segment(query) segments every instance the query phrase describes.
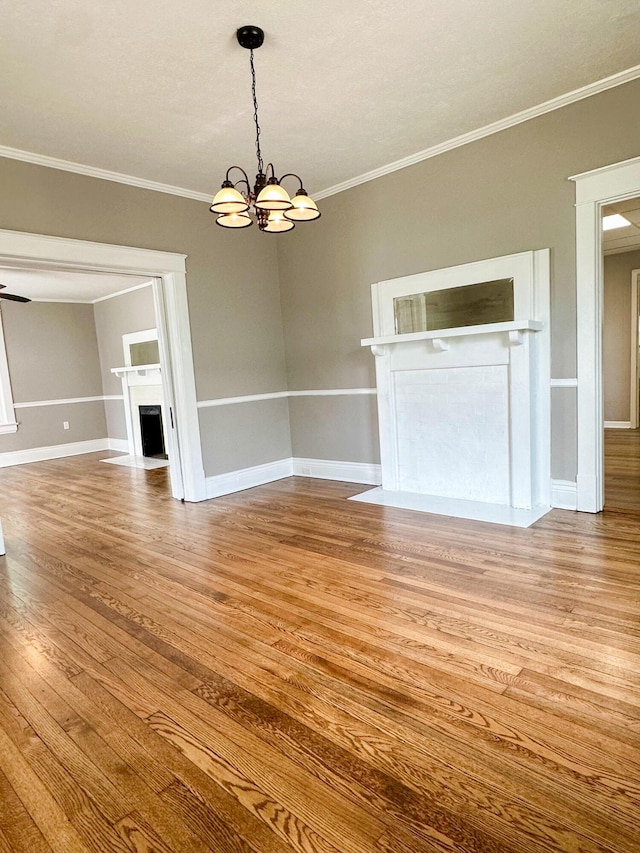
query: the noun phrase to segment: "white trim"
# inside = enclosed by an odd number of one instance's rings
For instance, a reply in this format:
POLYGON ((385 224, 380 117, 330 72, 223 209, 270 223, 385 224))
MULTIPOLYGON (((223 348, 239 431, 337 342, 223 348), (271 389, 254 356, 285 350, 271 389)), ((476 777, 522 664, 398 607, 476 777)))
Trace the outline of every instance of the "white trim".
POLYGON ((92 304, 91 300, 68 299, 38 298, 31 298, 31 302, 49 304, 47 303, 60 304, 75 304, 88 305, 92 304))
MULTIPOLYGON (((133 344, 150 342, 158 340, 158 330, 156 326, 154 328, 137 332, 127 333, 122 335, 124 365, 131 369, 131 357, 130 346, 133 344)), ((116 372, 113 367, 110 372, 116 372)))
POLYGON ((110 450, 127 454, 129 453, 129 443, 127 439, 123 439, 107 438, 108 445, 108 449, 110 450))
POLYGON ((0 424, 0 435, 7 434, 16 433, 18 429, 18 423, 8 423, 6 424, 0 424))
POLYGON ((95 304, 121 296, 153 285, 153 280, 149 280, 151 281, 136 285, 126 289, 103 296, 91 301, 91 304, 95 304))
POLYGON ((620 171, 638 164, 640 160, 640 156, 609 164, 571 176, 567 179, 576 182, 576 203, 582 203, 599 200, 602 191, 609 188, 611 180, 615 182, 621 179, 624 184, 624 179, 620 171))
POLYGON ((32 298, 31 302, 44 303, 79 304, 89 304, 94 305, 98 303, 118 297, 140 289, 152 286, 153 282, 153 280, 116 292, 94 299, 65 299, 43 298, 32 298))
POLYGON ((150 276, 154 278, 153 288, 163 370, 163 389, 167 405, 171 407, 174 426, 165 437, 171 461, 170 469, 172 496, 192 501, 205 499, 205 481, 197 413, 192 349, 186 290, 185 255, 181 254, 4 230, 0 230, 0 263, 21 267, 69 270, 78 269, 150 276))
POLYGON ((577 508, 582 511, 599 512, 604 506, 603 385, 602 368, 603 307, 603 264, 601 223, 602 207, 609 203, 640 195, 640 156, 620 163, 612 164, 572 177, 576 185, 577 349, 578 377, 578 441, 577 508))
POLYGON ((560 379, 551 379, 550 384, 551 388, 577 388, 578 384, 577 378, 562 378, 560 379))
POLYGON ((206 478, 206 498, 209 499, 240 491, 292 476, 292 460, 289 458, 231 472, 206 478))
POLYGON ((288 397, 300 397, 323 396, 347 396, 370 395, 374 395, 378 392, 376 388, 352 388, 348 389, 326 389, 289 391, 287 394, 288 397))
POLYGON ((607 90, 631 81, 640 77, 640 64, 626 70, 519 112, 510 116, 426 149, 318 192, 313 193, 313 197, 318 200, 322 199, 436 156, 489 136, 607 90))
POLYGON ((288 391, 282 391, 280 392, 275 392, 242 396, 222 398, 200 401, 197 402, 197 408, 200 409, 245 403, 250 402, 255 402, 265 400, 288 398, 288 391))
POLYGON ((175 489, 182 480, 184 487, 184 498, 188 501, 198 501, 206 499, 206 489, 198 415, 196 389, 186 284, 186 273, 184 269, 174 272, 155 280, 153 288, 156 323, 159 333, 160 360, 163 367, 161 375, 164 401, 168 410, 167 414, 169 423, 165 438, 170 464, 170 479, 175 489))
POLYGON ((17 427, 14 408, 15 409, 10 378, 2 319, 2 312, 0 309, 0 425, 3 433, 17 431, 17 427))
MULTIPOLYGON (((514 322, 487 325, 488 328, 513 330, 525 327, 533 320, 548 324, 550 314, 546 304, 539 304, 542 296, 532 284, 535 271, 548 276, 545 270, 537 270, 541 258, 549 256, 550 249, 527 251, 494 258, 487 258, 446 268, 430 270, 415 274, 378 282, 371 285, 374 337, 366 340, 366 345, 398 340, 412 340, 419 336, 440 337, 447 333, 452 336, 456 332, 461 335, 468 334, 470 330, 482 330, 485 326, 471 326, 464 328, 413 333, 397 336, 395 329, 394 298, 420 293, 452 288, 500 278, 513 278, 514 322)), ((544 291, 547 285, 541 285, 544 291)))
POLYGON ((103 402, 109 400, 123 400, 122 395, 102 395, 98 396, 71 398, 48 400, 32 401, 21 403, 14 403, 14 409, 36 408, 40 407, 61 405, 96 402, 103 402))
POLYGON ((96 167, 5 146, 0 146, 0 157, 17 160, 73 173, 141 188, 210 203, 213 196, 210 194, 158 182, 96 167))
MULTIPOLYGON (((314 198, 318 200, 334 195, 351 188, 487 137, 553 111, 636 79, 640 77, 640 64, 612 75, 464 134, 458 136, 361 175, 313 193, 314 198)), ((210 203, 213 194, 175 186, 79 163, 6 146, 0 146, 0 157, 16 160, 154 191, 210 203)))
POLYGON ((382 482, 381 465, 372 463, 362 463, 295 457, 293 461, 293 475, 322 479, 326 479, 365 484, 378 485, 382 482))
POLYGON ((79 269, 97 272, 110 272, 119 271, 125 274, 158 276, 171 272, 184 272, 186 255, 177 253, 79 240, 55 236, 13 231, 0 229, 0 250, 2 265, 9 263, 19 268, 69 270, 79 269))
POLYGON ((197 408, 200 409, 275 399, 280 399, 297 397, 374 395, 378 392, 376 388, 354 388, 350 389, 329 389, 286 391, 273 392, 267 393, 214 399, 210 400, 198 401, 197 408))
POLYGON ((108 450, 110 441, 113 441, 105 438, 79 442, 32 448, 23 450, 0 453, 0 468, 59 458, 67 457, 108 450))
POLYGON ((207 500, 293 476, 299 476, 348 482, 377 485, 381 482, 381 470, 378 464, 348 462, 307 458, 286 458, 269 463, 206 478, 206 490, 207 500))
POLYGON ((160 363, 154 364, 130 366, 123 366, 112 368, 110 368, 110 372, 120 379, 123 379, 129 376, 137 375, 141 377, 153 376, 155 374, 161 374, 162 371, 160 363))
POLYGON ((504 332, 531 331, 537 332, 542 330, 543 322, 536 320, 518 320, 514 321, 501 322, 441 329, 429 331, 385 335, 361 340, 361 346, 375 346, 399 344, 410 342, 426 340, 436 341, 441 339, 445 341, 449 338, 499 333, 504 332))
POLYGON ((630 421, 604 421, 604 429, 631 429, 632 425, 630 421))
POLYGON ((551 485, 551 505, 555 508, 570 510, 577 510, 577 487, 575 482, 563 480, 552 480, 551 485))

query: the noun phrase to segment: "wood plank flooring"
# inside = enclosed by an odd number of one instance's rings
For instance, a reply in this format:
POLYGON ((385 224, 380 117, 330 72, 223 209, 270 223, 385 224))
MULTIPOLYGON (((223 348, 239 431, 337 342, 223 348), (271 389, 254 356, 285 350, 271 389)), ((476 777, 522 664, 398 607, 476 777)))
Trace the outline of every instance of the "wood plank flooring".
POLYGON ((195 506, 169 499, 166 469, 147 471, 102 464, 92 455, 0 470, 0 503, 9 554, 0 561, 0 853, 286 853, 639 853, 640 836, 640 513, 609 511, 597 516, 555 510, 527 531, 348 502, 363 486, 294 478, 195 506))
POLYGON ((605 451, 605 507, 627 508, 640 511, 640 430, 618 429, 606 429, 604 445, 605 451))

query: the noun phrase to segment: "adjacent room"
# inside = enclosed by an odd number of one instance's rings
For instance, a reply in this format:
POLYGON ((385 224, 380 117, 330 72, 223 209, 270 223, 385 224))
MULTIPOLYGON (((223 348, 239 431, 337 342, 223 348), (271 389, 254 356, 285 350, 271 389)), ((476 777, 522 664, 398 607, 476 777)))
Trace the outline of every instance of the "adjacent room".
POLYGON ((0 853, 639 853, 640 755, 640 294, 640 6, 629 0, 513 3, 449 0, 204 3, 30 1, 3 8, 0 55, 6 78, 0 144, 0 853))
POLYGON ((640 199, 634 198, 603 207, 603 244, 604 319, 603 364, 605 447, 605 505, 610 508, 621 507, 640 510, 640 378, 639 339, 640 309, 639 295, 640 279, 640 199))

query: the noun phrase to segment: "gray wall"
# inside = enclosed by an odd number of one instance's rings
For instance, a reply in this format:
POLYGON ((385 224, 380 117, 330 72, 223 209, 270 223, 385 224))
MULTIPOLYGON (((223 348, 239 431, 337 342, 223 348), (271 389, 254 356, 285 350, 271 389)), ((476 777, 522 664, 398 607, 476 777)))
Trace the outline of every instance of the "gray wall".
MULTIPOLYGON (((359 347, 359 340, 372 334, 370 286, 374 282, 510 253, 549 247, 551 251, 552 375, 557 378, 576 376, 575 192, 568 176, 640 155, 640 81, 632 82, 321 201, 322 219, 279 239, 279 261, 289 387, 295 389, 374 387, 374 360, 369 350, 359 347)), ((349 446, 376 447, 367 422, 360 417, 345 422, 342 411, 327 415, 327 398, 315 397, 309 402, 304 420, 292 418, 294 448, 304 442, 308 455, 342 459, 349 446), (300 436, 297 425, 305 426, 311 422, 322 423, 322 431, 300 436)), ((562 390, 552 398, 553 477, 576 479, 575 392, 562 390)), ((372 450, 368 461, 376 461, 372 450)))
POLYGON ((156 328, 156 321, 152 285, 149 286, 96 303, 93 308, 102 379, 102 386, 104 395, 118 395, 122 393, 122 381, 111 373, 111 368, 124 366, 124 359, 122 335, 156 328))
MULTIPOLYGON (((0 228, 187 254, 188 297, 198 400, 285 390, 286 378, 275 236, 251 230, 236 234, 217 227, 205 203, 2 158, 0 162, 0 228)), ((238 407, 239 429, 227 422, 229 436, 204 434, 214 427, 202 416, 205 474, 221 473, 218 455, 208 452, 219 441, 233 441, 237 460, 256 460, 254 435, 247 436, 238 407)), ((261 412, 261 422, 255 421, 254 431, 272 435, 280 422, 278 412, 261 412)), ((281 452, 283 439, 279 438, 277 447, 270 448, 265 458, 281 452)), ((284 442, 289 449, 289 436, 285 433, 284 442)))
MULTIPOLYGON (((359 339, 371 335, 370 284, 376 281, 524 250, 550 247, 552 270, 552 373, 559 378, 576 376, 574 187, 568 176, 640 154, 640 81, 635 81, 321 201, 322 219, 278 238, 251 230, 234 234, 217 228, 204 203, 10 160, 0 160, 0 224, 2 228, 187 253, 188 289, 198 400, 284 390, 374 387, 374 367, 370 351, 360 349, 359 339)), ((245 467, 286 455, 290 445, 280 406, 231 406, 224 415, 202 408, 200 419, 206 474, 228 472, 228 459, 219 448, 232 448, 234 467, 245 467)), ((291 406, 295 452, 318 458, 348 459, 358 447, 362 461, 377 462, 376 418, 361 399, 346 407, 332 398, 314 397, 291 406)), ((573 480, 576 472, 575 391, 559 389, 552 399, 553 476, 573 480)))
MULTIPOLYGON (((122 381, 111 373, 111 368, 124 365, 122 335, 147 330, 156 327, 156 321, 152 285, 149 286, 96 303, 93 307, 102 379, 102 392, 105 396, 122 395, 122 381)), ((127 440, 127 435, 123 401, 105 400, 106 436, 114 439, 127 440)))
MULTIPOLYGON (((36 302, 25 304, 3 301, 2 309, 5 338, 14 402, 19 403, 99 396, 103 393, 92 305, 36 302)), ((15 410, 19 428, 16 434, 0 435, 0 453, 45 446, 103 438, 106 434, 104 407, 101 401, 85 403, 35 407, 15 410), (70 430, 63 430, 63 421, 69 421, 70 430)))
POLYGON ((603 338, 603 370, 604 416, 605 421, 617 421, 628 422, 630 418, 630 371, 631 341, 631 272, 640 268, 640 250, 605 256, 604 261, 604 315, 603 338))

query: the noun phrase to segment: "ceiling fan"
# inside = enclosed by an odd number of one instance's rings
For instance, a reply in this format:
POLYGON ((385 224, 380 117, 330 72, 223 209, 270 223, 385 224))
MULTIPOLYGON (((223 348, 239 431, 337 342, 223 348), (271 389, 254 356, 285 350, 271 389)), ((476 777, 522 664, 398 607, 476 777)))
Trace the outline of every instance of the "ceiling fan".
POLYGON ((0 299, 4 299, 17 302, 23 303, 27 303, 31 301, 29 298, 17 295, 6 293, 1 292, 1 290, 6 288, 6 285, 0 283, 0 299))

